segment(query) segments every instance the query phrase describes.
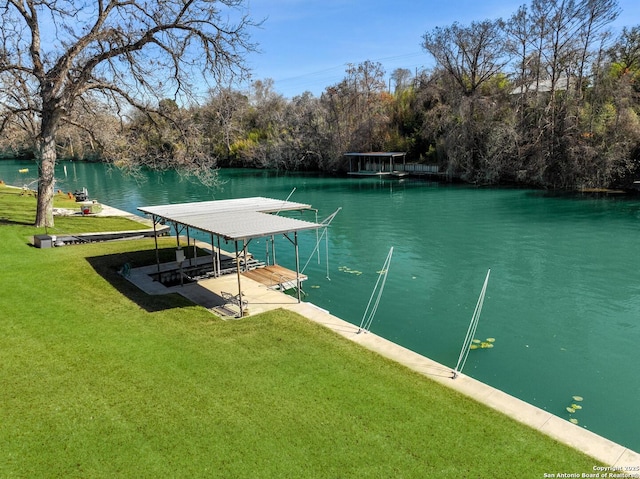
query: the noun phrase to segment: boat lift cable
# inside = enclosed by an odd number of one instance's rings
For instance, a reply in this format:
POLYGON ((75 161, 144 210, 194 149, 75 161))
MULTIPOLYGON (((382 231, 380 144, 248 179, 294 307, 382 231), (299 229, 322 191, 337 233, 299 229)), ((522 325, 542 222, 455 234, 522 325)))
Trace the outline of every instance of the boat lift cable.
MULTIPOLYGON (((275 239, 272 234, 271 238, 267 238, 265 241, 266 251, 266 256, 265 262, 268 266, 271 260, 274 265, 275 263, 275 254, 274 243, 275 239), (272 258, 270 260, 269 254, 269 241, 271 241, 272 249, 272 258)), ((275 212, 274 216, 278 216, 284 207, 295 191, 296 191, 297 187, 294 187, 285 200, 283 200, 282 206, 275 212)))
POLYGON ((357 334, 361 332, 368 332, 379 305, 380 300, 384 289, 393 252, 393 247, 391 247, 388 254, 382 269, 379 273, 379 275, 366 308, 359 328, 357 334), (377 290, 377 296, 372 308, 371 304, 376 293, 377 290))
MULTIPOLYGON (((336 211, 329 216, 320 223, 324 227, 322 233, 317 240, 314 248, 302 269, 301 268, 301 273, 303 273, 317 250, 319 256, 319 246, 323 238, 326 238, 326 245, 325 247, 326 255, 327 277, 330 281, 329 272, 329 267, 328 244, 328 227, 331 223, 337 214, 341 211, 342 207, 339 207, 336 211)), ((318 261, 320 261, 319 257, 318 261)))
POLYGON ((471 344, 475 335, 481 312, 483 305, 487 287, 491 270, 489 268, 477 303, 465 338, 456 366, 453 372, 453 378, 454 380, 464 367, 469 353, 471 344))
POLYGON ((279 215, 282 210, 282 209, 291 197, 295 191, 296 191, 297 187, 294 187, 287 197, 283 202, 283 204, 281 208, 275 213, 276 216, 279 215))
MULTIPOLYGON (((316 240, 316 245, 319 244, 320 239, 319 237, 319 233, 318 229, 315 230, 316 240)), ((315 222, 318 223, 318 211, 316 208, 315 213, 315 222)), ((319 266, 321 261, 319 247, 318 250, 318 256, 317 254, 318 260, 318 264, 319 266)), ((327 278, 328 276, 328 267, 327 269, 327 278)))

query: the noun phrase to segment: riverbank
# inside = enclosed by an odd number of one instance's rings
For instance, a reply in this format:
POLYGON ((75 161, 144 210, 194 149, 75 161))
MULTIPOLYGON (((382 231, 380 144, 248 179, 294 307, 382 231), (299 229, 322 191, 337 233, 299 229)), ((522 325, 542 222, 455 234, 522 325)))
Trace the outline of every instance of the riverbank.
POLYGON ((292 310, 377 353, 409 368, 437 382, 457 391, 577 450, 581 451, 614 468, 623 471, 636 472, 640 478, 640 454, 601 436, 561 418, 463 374, 460 374, 454 379, 450 368, 371 333, 358 333, 359 329, 352 324, 335 317, 311 304, 284 306, 292 310))
MULTIPOLYGON (((153 240, 122 241, 42 250, 27 245, 35 229, 22 219, 28 216, 0 197, 4 220, 0 230, 3 266, 0 275, 3 293, 0 297, 0 357, 3 367, 0 407, 1 477, 212 477, 342 477, 346 478, 413 477, 541 477, 548 471, 591 471, 597 461, 372 352, 295 313, 281 309, 227 322, 176 294, 153 296, 143 293, 118 274, 123 264, 154 264, 153 240)), ((64 227, 85 229, 98 218, 72 217, 64 227)), ((175 238, 160 238, 161 254, 168 261, 175 248, 175 238)))
MULTIPOLYGON (((250 315, 260 314, 277 309, 288 309, 318 324, 351 341, 460 393, 544 434, 592 457, 613 468, 628 471, 640 466, 640 454, 590 431, 463 374, 453 379, 452 369, 370 332, 361 332, 358 327, 331 314, 327 311, 307 302, 298 303, 296 299, 281 292, 273 290, 244 276, 242 280, 243 297, 247 302, 247 310, 250 315)), ((131 271, 130 281, 148 294, 156 295, 176 293, 219 314, 215 309, 224 306, 223 291, 232 291, 238 286, 235 275, 226 275, 219 278, 211 278, 197 283, 167 288, 150 280, 149 273, 155 271, 155 265, 131 271)), ((200 248, 205 250, 211 246, 200 243, 200 248)))
MULTIPOLYGON (((557 195, 535 190, 470 188, 410 180, 348 179, 263 170, 220 170, 221 187, 210 189, 188 181, 171 171, 161 173, 143 172, 135 179, 103 164, 72 163, 56 166, 56 177, 63 192, 87 188, 92 198, 132 213, 138 206, 254 196, 285 198, 295 189, 292 199, 319 206, 319 219, 343 207, 329 231, 329 255, 308 262, 307 300, 352 323, 359 323, 389 246, 394 246, 393 264, 372 330, 377 334, 449 366, 454 366, 487 268, 493 271, 477 337, 496 337, 495 349, 472 351, 465 373, 564 419, 577 418, 581 425, 639 452, 640 416, 635 398, 640 387, 640 377, 634 374, 631 359, 640 340, 640 296, 636 287, 640 258, 637 253, 640 201, 589 195, 557 195), (566 410, 575 394, 584 397, 583 409, 572 417, 566 410)), ((315 234, 304 234, 300 239, 300 256, 304 264, 316 242, 315 234)), ((12 178, 21 166, 18 162, 0 162, 0 178, 12 178)), ((287 241, 283 239, 278 261, 292 269, 294 264, 287 241)), ((252 242, 252 253, 265 259, 264 241, 252 242)))
MULTIPOLYGON (((631 468, 640 466, 640 454, 583 428, 463 374, 453 377, 451 369, 372 333, 362 332, 355 326, 310 303, 299 303, 284 293, 272 290, 248 278, 243 278, 244 297, 248 303, 248 311, 254 314, 278 308, 289 309, 323 326, 344 337, 461 393, 545 434, 593 457, 614 468, 631 468)), ((230 276, 202 281, 193 286, 166 288, 156 283, 150 283, 146 272, 132 272, 131 281, 146 292, 152 294, 176 292, 205 307, 219 306, 223 290, 234 290, 236 280, 230 276)), ((113 208, 104 207, 109 214, 131 216, 126 212, 113 208)), ((201 248, 210 249, 210 245, 201 244, 201 248)))

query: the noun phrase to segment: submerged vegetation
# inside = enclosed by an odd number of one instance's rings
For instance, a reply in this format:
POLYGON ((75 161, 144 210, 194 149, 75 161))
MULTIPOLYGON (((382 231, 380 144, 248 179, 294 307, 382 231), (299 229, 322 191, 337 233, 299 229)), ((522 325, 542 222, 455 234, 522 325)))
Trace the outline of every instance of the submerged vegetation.
POLYGON ((582 410, 582 406, 576 403, 582 402, 583 398, 580 396, 573 396, 573 401, 570 405, 566 407, 566 411, 569 413, 570 417, 569 421, 574 424, 579 424, 579 421, 574 415, 577 411, 582 410))
POLYGON ((469 347, 469 349, 473 350, 480 349, 490 349, 494 347, 495 339, 496 338, 488 338, 484 341, 479 340, 474 338, 471 343, 469 347))

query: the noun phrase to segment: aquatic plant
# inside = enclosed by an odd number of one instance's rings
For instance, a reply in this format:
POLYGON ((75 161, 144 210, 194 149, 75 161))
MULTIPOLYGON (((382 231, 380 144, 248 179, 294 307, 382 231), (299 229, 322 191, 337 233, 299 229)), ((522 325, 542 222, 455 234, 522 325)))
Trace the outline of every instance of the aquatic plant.
POLYGON ((481 349, 490 349, 494 347, 495 338, 488 338, 484 341, 479 340, 474 338, 471 342, 470 346, 469 347, 470 350, 481 349))
POLYGON ((573 417, 573 416, 576 412, 577 411, 582 409, 582 406, 576 403, 583 401, 583 397, 575 395, 573 396, 572 397, 573 401, 570 405, 565 408, 566 410, 569 414, 570 415, 569 420, 572 423, 577 425, 579 422, 577 418, 573 417))
POLYGON ((360 275, 362 274, 362 272, 357 270, 353 270, 346 266, 341 266, 337 269, 339 269, 339 271, 351 274, 360 275))

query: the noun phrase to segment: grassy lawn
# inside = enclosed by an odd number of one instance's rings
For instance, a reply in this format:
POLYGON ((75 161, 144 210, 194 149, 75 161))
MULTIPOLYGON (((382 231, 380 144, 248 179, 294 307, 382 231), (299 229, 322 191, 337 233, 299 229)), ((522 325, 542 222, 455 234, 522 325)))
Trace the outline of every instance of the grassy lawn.
MULTIPOLYGON (((99 232, 104 231, 119 231, 141 229, 148 229, 149 226, 121 217, 86 216, 81 219, 73 216, 60 216, 55 218, 55 227, 46 229, 42 228, 33 228, 29 229, 28 235, 49 233, 54 234, 99 232)), ((36 210, 36 198, 31 194, 23 194, 21 189, 0 185, 0 225, 7 224, 31 225, 35 222, 36 210)), ((69 198, 66 193, 57 193, 54 198, 54 207, 68 209, 81 210, 78 204, 74 198, 69 198)))
MULTIPOLYGON (((37 249, 28 245, 29 237, 40 231, 27 224, 33 221, 34 202, 0 188, 0 444, 0 477, 100 477, 343 478, 415 478, 434 477, 477 478, 540 478, 546 473, 591 471, 596 461, 405 368, 376 355, 295 314, 282 310, 227 323, 178 296, 148 297, 116 274, 125 261, 137 265, 154 260, 153 239, 37 249)), ((75 217, 64 222, 65 232, 84 230, 97 218, 75 217)), ((170 238, 160 240, 170 255, 175 244, 170 238)), ((114 230, 109 218, 101 218, 102 228, 114 230)))

